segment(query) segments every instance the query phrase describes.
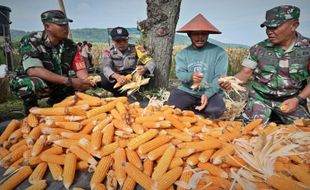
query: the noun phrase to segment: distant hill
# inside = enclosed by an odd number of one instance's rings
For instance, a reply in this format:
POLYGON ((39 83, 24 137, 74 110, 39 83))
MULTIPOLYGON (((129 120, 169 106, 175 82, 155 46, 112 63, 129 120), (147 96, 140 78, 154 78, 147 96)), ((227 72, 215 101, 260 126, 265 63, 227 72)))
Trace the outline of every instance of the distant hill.
MULTIPOLYGON (((92 42, 97 42, 108 43, 109 41, 109 36, 107 31, 109 31, 106 29, 94 28, 85 28, 81 29, 73 29, 71 30, 73 38, 76 41, 84 41, 84 40, 92 42)), ((222 43, 222 42, 209 38, 209 41, 224 48, 249 48, 247 45, 237 44, 222 43)), ((189 38, 185 35, 176 34, 174 44, 177 45, 188 45, 191 43, 189 38)), ((131 42, 133 42, 137 40, 141 34, 136 28, 127 28, 129 33, 130 33, 130 38, 131 42)), ((20 30, 16 30, 12 29, 11 31, 11 35, 13 40, 20 40, 22 36, 30 32, 28 32, 20 30)))

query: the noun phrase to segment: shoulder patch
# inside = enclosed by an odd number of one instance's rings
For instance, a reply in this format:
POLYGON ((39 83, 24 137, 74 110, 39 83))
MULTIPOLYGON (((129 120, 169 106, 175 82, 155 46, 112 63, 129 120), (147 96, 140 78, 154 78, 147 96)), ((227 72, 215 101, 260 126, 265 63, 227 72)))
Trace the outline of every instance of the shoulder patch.
POLYGON ((109 50, 105 49, 104 51, 103 49, 103 54, 106 55, 111 55, 111 52, 109 50))

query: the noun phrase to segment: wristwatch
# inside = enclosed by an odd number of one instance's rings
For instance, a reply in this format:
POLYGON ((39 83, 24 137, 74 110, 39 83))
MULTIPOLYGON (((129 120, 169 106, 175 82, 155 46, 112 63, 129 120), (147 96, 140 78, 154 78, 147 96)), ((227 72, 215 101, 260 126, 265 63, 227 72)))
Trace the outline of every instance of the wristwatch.
POLYGON ((304 98, 298 95, 296 98, 298 99, 299 104, 303 105, 307 103, 307 100, 304 98))
POLYGON ((72 80, 71 76, 68 76, 68 78, 65 83, 65 84, 67 87, 71 87, 72 85, 72 80))

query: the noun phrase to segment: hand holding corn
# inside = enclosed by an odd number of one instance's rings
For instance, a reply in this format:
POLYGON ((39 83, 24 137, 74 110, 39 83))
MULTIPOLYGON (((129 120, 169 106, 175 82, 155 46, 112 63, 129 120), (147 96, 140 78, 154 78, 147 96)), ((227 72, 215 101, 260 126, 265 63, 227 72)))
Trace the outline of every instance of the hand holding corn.
POLYGON ((146 72, 147 68, 146 67, 142 65, 138 65, 136 68, 136 71, 139 75, 144 76, 142 75, 146 72))
POLYGON ((292 98, 285 100, 280 106, 280 110, 285 113, 290 113, 296 111, 298 107, 298 99, 296 98, 292 98))

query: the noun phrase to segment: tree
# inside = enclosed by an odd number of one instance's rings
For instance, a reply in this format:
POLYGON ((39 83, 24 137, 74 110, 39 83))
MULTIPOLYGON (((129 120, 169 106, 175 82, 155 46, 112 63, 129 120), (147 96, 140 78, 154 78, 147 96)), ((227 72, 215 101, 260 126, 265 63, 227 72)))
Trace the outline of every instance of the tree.
POLYGON ((167 88, 169 83, 169 76, 172 60, 172 55, 175 32, 176 25, 178 21, 181 3, 182 0, 146 0, 147 6, 147 19, 140 22, 138 24, 139 29, 142 33, 145 38, 145 43, 144 45, 148 51, 152 56, 154 60, 157 64, 155 71, 155 79, 152 85, 155 88, 167 88))

